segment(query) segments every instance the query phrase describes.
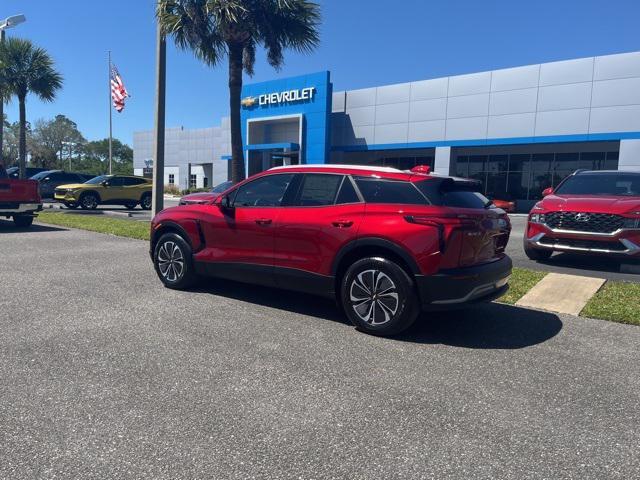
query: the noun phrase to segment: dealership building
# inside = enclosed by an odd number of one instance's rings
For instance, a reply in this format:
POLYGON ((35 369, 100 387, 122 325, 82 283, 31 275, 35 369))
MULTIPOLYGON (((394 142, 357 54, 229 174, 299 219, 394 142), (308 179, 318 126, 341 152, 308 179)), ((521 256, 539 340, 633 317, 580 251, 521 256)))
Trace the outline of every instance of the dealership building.
MULTIPOLYGON (((334 92, 329 71, 243 86, 241 112, 246 171, 253 174, 278 165, 332 163, 388 166, 407 170, 417 164, 430 165, 435 172, 479 179, 488 196, 517 200, 520 210, 526 210, 540 197, 543 189, 555 185, 576 169, 615 169, 640 171, 640 51, 548 63, 354 90, 334 92)), ((227 180, 230 170, 230 132, 228 116, 217 126, 200 129, 170 128, 166 130, 165 183, 180 186, 208 187, 227 180)), ((153 162, 153 131, 134 133, 134 166, 136 174, 142 174, 153 162)))

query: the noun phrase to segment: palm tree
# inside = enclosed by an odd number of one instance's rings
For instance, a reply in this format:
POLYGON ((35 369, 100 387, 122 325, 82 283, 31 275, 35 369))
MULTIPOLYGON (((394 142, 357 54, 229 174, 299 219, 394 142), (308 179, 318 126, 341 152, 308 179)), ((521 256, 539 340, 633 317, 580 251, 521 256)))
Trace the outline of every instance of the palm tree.
POLYGON ((305 0, 158 0, 157 15, 164 32, 171 35, 179 48, 193 51, 196 56, 210 66, 216 66, 227 57, 229 70, 230 114, 232 166, 232 181, 237 182, 244 178, 244 162, 241 132, 240 107, 243 71, 252 76, 257 46, 266 48, 268 62, 278 70, 284 63, 283 51, 287 49, 307 53, 312 51, 319 43, 320 8, 317 3, 305 0))
POLYGON ((8 93, 17 97, 19 104, 19 158, 20 178, 24 178, 26 165, 26 98, 29 93, 34 94, 42 100, 49 102, 54 100, 56 93, 62 86, 62 77, 54 68, 54 62, 45 50, 34 45, 28 40, 12 37, 0 45, 0 84, 5 86, 8 93))

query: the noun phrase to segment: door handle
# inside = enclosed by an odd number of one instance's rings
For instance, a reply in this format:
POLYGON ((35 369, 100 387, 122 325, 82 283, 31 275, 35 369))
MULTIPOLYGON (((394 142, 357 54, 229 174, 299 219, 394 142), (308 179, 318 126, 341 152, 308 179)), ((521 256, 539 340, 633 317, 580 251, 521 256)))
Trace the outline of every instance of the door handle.
POLYGON ((261 218, 263 219, 256 219, 255 222, 259 225, 268 225, 272 223, 272 219, 267 219, 261 218))
POLYGON ((353 225, 353 221, 347 220, 339 220, 332 222, 332 224, 334 227, 341 228, 347 228, 352 226, 353 225))

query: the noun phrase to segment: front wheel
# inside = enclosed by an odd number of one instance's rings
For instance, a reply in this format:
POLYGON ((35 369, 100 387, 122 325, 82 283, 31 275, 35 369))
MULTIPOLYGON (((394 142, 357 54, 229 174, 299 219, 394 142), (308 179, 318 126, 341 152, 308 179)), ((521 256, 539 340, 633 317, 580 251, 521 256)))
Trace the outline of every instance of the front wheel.
POLYGON ((78 204, 74 203, 64 203, 65 207, 69 209, 76 209, 78 206, 78 204))
POLYGON ((356 327, 364 332, 376 335, 391 335, 399 333, 410 327, 416 319, 420 311, 420 305, 413 280, 405 270, 392 261, 379 257, 369 257, 357 261, 349 267, 341 282, 340 295, 340 301, 347 316, 356 327))
POLYGON ((33 222, 34 217, 32 216, 20 215, 15 215, 17 216, 13 216, 13 220, 16 227, 23 228, 27 228, 31 226, 33 222))
POLYGON ((160 279, 166 287, 174 289, 185 289, 192 285, 196 279, 195 271, 192 260, 192 251, 190 245, 179 235, 175 233, 165 233, 157 242, 154 252, 154 265, 156 272, 160 279))
POLYGON ((87 193, 82 196, 80 200, 80 205, 82 209, 89 210, 94 210, 97 208, 99 201, 96 195, 92 193, 87 193))
POLYGON ((151 194, 148 193, 143 195, 140 202, 142 209, 147 210, 151 210, 152 206, 152 198, 151 194))

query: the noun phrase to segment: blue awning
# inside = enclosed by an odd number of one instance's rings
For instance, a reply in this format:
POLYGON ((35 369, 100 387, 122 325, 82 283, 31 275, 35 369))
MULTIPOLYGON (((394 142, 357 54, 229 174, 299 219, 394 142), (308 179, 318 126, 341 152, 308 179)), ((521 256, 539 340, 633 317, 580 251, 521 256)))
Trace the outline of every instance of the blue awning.
POLYGON ((288 149, 292 151, 300 151, 300 145, 296 143, 272 143, 270 144, 254 144, 245 146, 245 150, 249 151, 266 150, 284 149, 288 149))

